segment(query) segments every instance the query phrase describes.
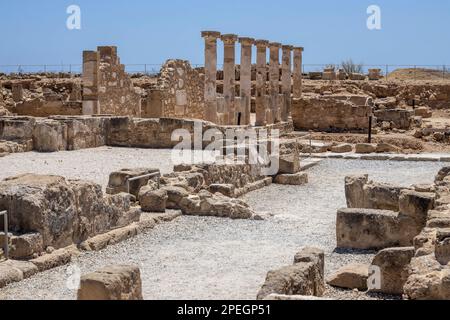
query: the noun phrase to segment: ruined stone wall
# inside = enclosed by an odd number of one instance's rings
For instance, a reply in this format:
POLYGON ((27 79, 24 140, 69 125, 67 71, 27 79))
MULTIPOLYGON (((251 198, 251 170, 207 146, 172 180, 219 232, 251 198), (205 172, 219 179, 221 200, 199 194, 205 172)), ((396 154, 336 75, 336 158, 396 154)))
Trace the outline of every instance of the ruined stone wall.
POLYGON ((161 75, 155 88, 148 90, 148 96, 143 102, 143 112, 142 116, 146 118, 158 118, 162 117, 181 118, 203 119, 204 107, 204 75, 200 73, 197 69, 193 69, 188 61, 178 60, 168 60, 161 69, 161 75))
MULTIPOLYGON (((55 115, 82 115, 81 82, 79 78, 67 79, 55 79, 43 78, 36 76, 32 79, 14 80, 3 81, 1 85, 3 87, 0 91, 0 109, 2 104, 11 114, 27 116, 44 117, 55 115)), ((0 115, 7 115, 4 111, 0 115)))
POLYGON ((351 102, 331 97, 311 95, 305 95, 302 99, 293 99, 292 114, 295 130, 318 130, 328 132, 361 131, 368 130, 369 122, 369 116, 372 111, 372 107, 363 105, 358 105, 351 102))
POLYGON ((117 54, 117 47, 111 46, 98 47, 96 51, 85 51, 83 54, 83 82, 84 86, 83 97, 83 114, 87 115, 96 114, 106 114, 120 116, 133 116, 140 117, 141 113, 141 95, 139 89, 135 89, 131 78, 126 74, 124 65, 120 64, 120 59, 117 54))
MULTIPOLYGON (((98 147, 108 145, 112 146, 146 148, 171 148, 177 145, 180 141, 172 141, 172 135, 176 129, 184 129, 189 132, 193 142, 194 129, 197 122, 200 126, 201 133, 213 128, 225 134, 227 127, 219 126, 204 121, 169 118, 151 119, 124 117, 94 116, 55 116, 47 118, 21 117, 0 117, 0 154, 6 143, 9 147, 2 152, 11 153, 35 150, 42 152, 50 152, 68 150, 75 150, 98 147), (21 145, 16 148, 10 146, 11 142, 21 145)), ((267 129, 270 135, 271 130, 279 130, 281 136, 292 131, 291 123, 281 123, 257 129, 267 129)))

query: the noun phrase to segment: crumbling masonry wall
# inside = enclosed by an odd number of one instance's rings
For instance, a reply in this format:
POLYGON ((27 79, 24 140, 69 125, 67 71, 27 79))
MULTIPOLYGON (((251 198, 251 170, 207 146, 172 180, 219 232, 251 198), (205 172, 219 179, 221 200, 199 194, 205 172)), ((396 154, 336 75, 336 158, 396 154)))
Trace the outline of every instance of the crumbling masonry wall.
POLYGON ((192 68, 188 61, 180 60, 169 60, 161 67, 161 75, 158 80, 156 87, 152 88, 147 91, 147 98, 142 101, 142 117, 147 118, 159 118, 163 117, 176 118, 202 119, 204 111, 204 76, 199 70, 192 68))
POLYGON ((83 51, 83 115, 107 114, 111 115, 140 117, 141 113, 141 96, 136 90, 130 78, 126 73, 124 64, 120 64, 120 59, 117 54, 117 47, 111 46, 106 46, 102 47, 98 47, 96 51, 83 51))

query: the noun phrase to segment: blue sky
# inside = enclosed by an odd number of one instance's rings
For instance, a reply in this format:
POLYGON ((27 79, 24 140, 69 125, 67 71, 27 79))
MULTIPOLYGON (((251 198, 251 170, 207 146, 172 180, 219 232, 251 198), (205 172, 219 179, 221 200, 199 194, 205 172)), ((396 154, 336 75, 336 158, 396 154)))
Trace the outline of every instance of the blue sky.
POLYGON ((201 30, 210 29, 305 47, 304 64, 316 64, 338 63, 347 58, 368 64, 450 64, 450 43, 448 33, 450 29, 450 0, 423 1, 411 0, 347 0, 343 1, 319 0, 312 1, 286 0, 222 0, 158 1, 130 0, 126 1, 112 0, 39 0, 0 1, 0 29, 2 33, 0 56, 0 65, 17 64, 42 64, 81 63, 81 50, 92 49, 99 45, 117 45, 123 64, 153 63, 158 64, 169 58, 180 58, 189 60, 193 63, 203 63, 203 41, 199 34, 201 30), (366 8, 372 4, 380 5, 382 12, 382 31, 369 31, 366 26, 366 8), (82 29, 69 31, 66 27, 66 8, 72 4, 80 5, 82 29))

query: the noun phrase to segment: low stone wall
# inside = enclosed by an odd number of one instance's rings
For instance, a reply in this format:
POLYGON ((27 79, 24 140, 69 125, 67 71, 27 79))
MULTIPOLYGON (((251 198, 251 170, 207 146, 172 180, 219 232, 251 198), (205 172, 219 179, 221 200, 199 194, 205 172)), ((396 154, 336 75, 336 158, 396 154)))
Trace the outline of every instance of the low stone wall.
POLYGON ((346 177, 346 195, 349 208, 339 210, 337 216, 337 242, 339 248, 364 249, 380 249, 392 247, 411 246, 415 237, 425 228, 428 211, 434 208, 434 193, 419 192, 409 189, 383 184, 369 183, 367 176, 346 177))
MULTIPOLYGON (((104 196, 100 185, 86 181, 76 180, 67 180, 63 177, 28 174, 10 178, 0 182, 0 210, 7 210, 9 219, 9 230, 18 237, 17 243, 22 241, 24 245, 22 250, 26 252, 25 256, 15 255, 13 251, 14 258, 26 258, 43 252, 49 247, 58 249, 74 244, 79 244, 89 238, 98 234, 103 233, 115 228, 122 227, 139 220, 141 210, 131 207, 131 196, 127 194, 119 194, 112 196, 104 196), (31 252, 27 247, 34 248, 31 252)), ((16 247, 17 253, 22 249, 16 247)))
MULTIPOLYGON (((339 96, 335 98, 332 96, 306 95, 300 99, 293 99, 292 110, 292 114, 295 130, 318 130, 328 132, 354 132, 367 131, 369 126, 369 116, 372 111, 372 106, 356 104, 352 102, 351 98, 345 99, 339 96)), ((368 97, 364 98, 366 102, 368 97)))
MULTIPOLYGON (((1 140, 19 143, 22 147, 4 149, 9 150, 52 152, 66 150, 75 150, 98 147, 107 145, 111 146, 145 148, 174 148, 180 141, 172 141, 172 135, 176 129, 185 129, 193 138, 195 125, 199 125, 202 134, 209 129, 216 129, 224 134, 228 128, 236 129, 236 127, 230 127, 218 126, 211 123, 198 120, 192 120, 169 118, 149 119, 125 117, 93 116, 76 116, 72 117, 58 116, 47 118, 21 117, 0 117, 0 151, 2 144, 1 140)), ((273 130, 280 130, 280 136, 292 132, 292 123, 287 122, 265 127, 256 128, 256 132, 266 129, 269 133, 273 130)), ((251 127, 239 127, 240 131, 251 127)), ((209 145, 205 141, 204 146, 209 145)))
POLYGON ((373 113, 376 118, 378 123, 382 127, 384 122, 390 124, 389 128, 394 129, 398 129, 409 130, 411 127, 413 122, 414 112, 399 108, 392 109, 387 109, 377 110, 373 113))

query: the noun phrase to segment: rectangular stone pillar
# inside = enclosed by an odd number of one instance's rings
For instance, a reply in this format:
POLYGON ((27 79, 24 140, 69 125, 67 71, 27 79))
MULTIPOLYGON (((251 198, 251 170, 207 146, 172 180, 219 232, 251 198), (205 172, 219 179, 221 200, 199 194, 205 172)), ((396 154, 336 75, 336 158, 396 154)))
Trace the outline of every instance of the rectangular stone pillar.
POLYGON ((233 34, 226 34, 221 37, 224 44, 224 64, 223 68, 224 78, 223 82, 224 108, 227 115, 225 124, 231 125, 235 125, 237 123, 235 103, 235 94, 236 90, 235 81, 236 76, 235 67, 235 44, 238 39, 238 36, 233 34))
POLYGON ((301 98, 302 94, 302 59, 303 47, 295 47, 294 50, 294 61, 293 90, 294 98, 299 99, 301 98))
POLYGON ((291 105, 292 99, 291 101, 292 83, 292 51, 293 47, 285 44, 282 48, 283 55, 282 56, 282 92, 284 97, 283 106, 281 112, 281 120, 285 122, 289 120, 291 113, 291 105))
POLYGON ((99 84, 99 70, 100 56, 98 51, 83 51, 83 72, 82 76, 83 84, 83 94, 82 111, 83 115, 92 115, 100 113, 100 108, 98 96, 99 84))
POLYGON ((21 83, 12 83, 12 97, 14 102, 19 102, 23 100, 23 87, 21 83))
POLYGON ((254 39, 250 38, 238 38, 241 45, 241 53, 240 76, 240 86, 241 108, 241 121, 240 125, 249 125, 251 121, 251 69, 252 65, 251 61, 252 57, 252 46, 254 43, 254 39))
POLYGON ((270 109, 271 118, 269 124, 280 122, 280 111, 278 107, 279 105, 278 103, 280 91, 279 83, 280 77, 280 69, 279 52, 281 47, 281 43, 269 43, 270 51, 270 63, 269 68, 270 72, 269 77, 270 77, 269 90, 271 102, 270 109))
POLYGON ((204 120, 212 122, 217 124, 217 82, 216 84, 217 76, 217 40, 222 35, 218 32, 212 31, 203 31, 201 34, 205 41, 205 82, 204 95, 205 105, 204 116, 204 120))
POLYGON ((267 71, 267 47, 269 42, 265 40, 256 40, 257 52, 256 89, 256 126, 265 126, 267 123, 266 93, 267 71))

